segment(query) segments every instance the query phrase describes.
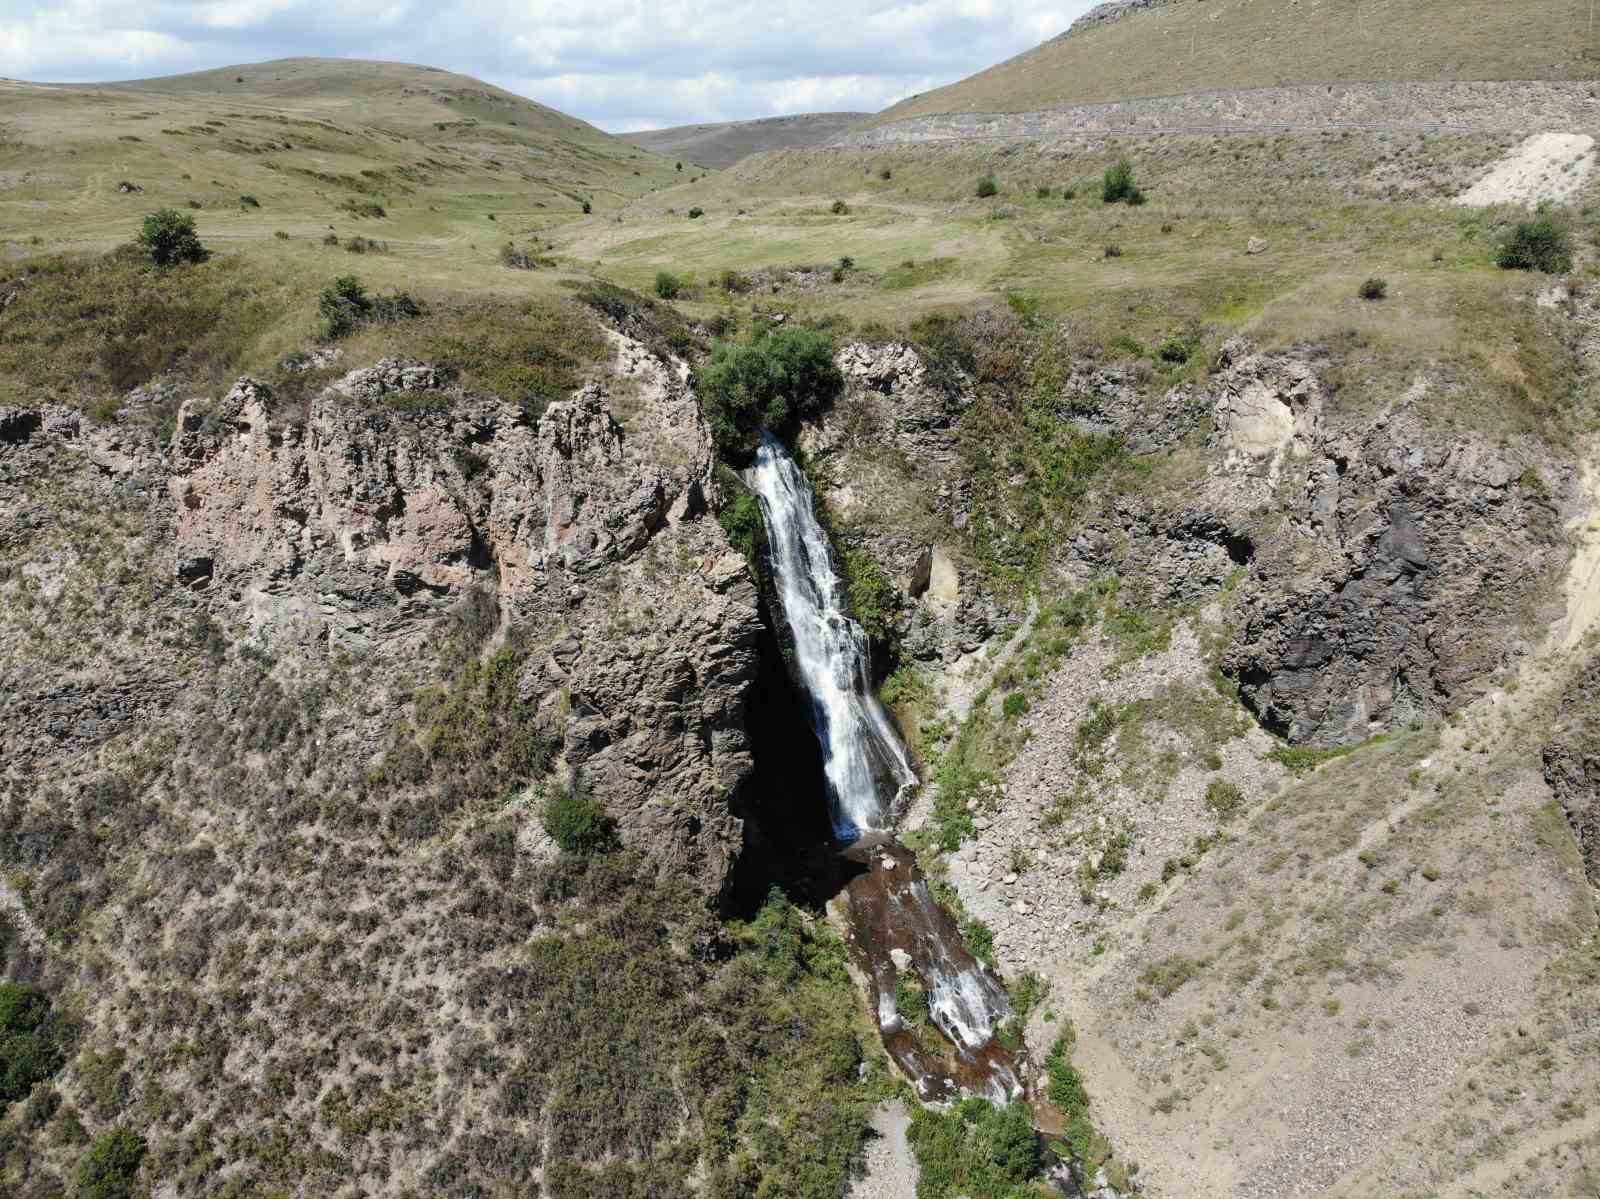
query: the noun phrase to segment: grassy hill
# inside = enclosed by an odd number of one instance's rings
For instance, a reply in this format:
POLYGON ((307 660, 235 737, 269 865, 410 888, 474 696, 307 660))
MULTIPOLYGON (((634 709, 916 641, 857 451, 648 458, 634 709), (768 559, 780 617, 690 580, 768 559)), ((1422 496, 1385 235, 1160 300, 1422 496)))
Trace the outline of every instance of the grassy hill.
POLYGON ((427 67, 347 60, 294 59, 158 79, 99 85, 49 85, 0 81, 0 241, 11 258, 51 251, 104 249, 126 240, 140 215, 161 205, 194 211, 205 240, 225 248, 270 243, 277 259, 298 257, 328 234, 373 238, 426 263, 428 271, 454 275, 477 254, 487 264, 509 236, 531 234, 586 204, 603 212, 668 181, 672 165, 555 110, 470 78, 427 67))
POLYGON ((89 85, 46 85, 0 80, 0 292, 14 292, 25 277, 32 302, 12 309, 0 361, 0 399, 48 391, 98 402, 144 378, 127 363, 106 368, 100 343, 120 345, 136 332, 152 345, 142 357, 161 369, 210 362, 193 381, 213 385, 233 372, 263 369, 311 336, 318 291, 335 278, 355 271, 373 289, 403 288, 423 299, 477 295, 508 303, 549 295, 575 272, 549 255, 550 230, 586 211, 606 214, 677 177, 672 164, 571 117, 466 76, 409 64, 295 58, 160 79, 89 85), (145 214, 165 206, 192 215, 214 259, 185 282, 147 278, 135 262, 98 256, 133 239, 145 214), (500 255, 511 242, 535 269, 507 269, 500 255), (95 303, 70 304, 88 289, 95 303))
POLYGON ((717 169, 728 167, 751 154, 780 149, 823 145, 872 114, 853 112, 802 114, 737 122, 687 125, 620 135, 622 140, 663 155, 686 158, 697 164, 717 169))
POLYGON ((944 113, 1026 111, 1137 97, 1320 82, 1425 80, 1592 79, 1600 62, 1585 0, 1357 0, 1179 0, 1173 4, 1131 13, 1118 20, 1065 33, 1032 50, 951 85, 907 99, 870 119, 868 125, 944 113))

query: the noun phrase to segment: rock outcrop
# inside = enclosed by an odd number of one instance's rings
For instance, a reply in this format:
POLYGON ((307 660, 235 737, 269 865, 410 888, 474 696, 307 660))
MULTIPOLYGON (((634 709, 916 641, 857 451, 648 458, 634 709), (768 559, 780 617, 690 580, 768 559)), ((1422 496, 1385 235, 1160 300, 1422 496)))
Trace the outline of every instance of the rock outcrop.
POLYGON ((1582 851, 1586 874, 1593 886, 1600 887, 1600 654, 1595 654, 1580 671, 1562 697, 1553 735, 1543 749, 1544 775, 1566 815, 1582 851))
MULTIPOLYGON (((749 572, 706 511, 712 444, 684 375, 619 337, 611 374, 531 419, 513 405, 464 394, 429 365, 388 360, 352 371, 304 405, 282 405, 263 382, 243 378, 220 400, 182 403, 167 453, 140 427, 89 428, 75 413, 52 409, 0 412, 0 470, 24 497, 41 489, 39 472, 85 460, 110 487, 147 493, 153 553, 168 575, 150 602, 198 614, 260 655, 294 660, 299 677, 314 677, 336 661, 357 661, 374 694, 403 696, 438 650, 442 618, 476 602, 486 637, 514 628, 529 648, 518 688, 556 749, 556 769, 579 776, 617 822, 623 839, 712 894, 722 886, 742 840, 733 797, 751 769, 742 705, 756 669, 757 597, 749 572), (615 387, 628 390, 628 426, 614 418, 610 396, 615 387)), ((17 682, 0 709, 0 744, 71 756, 169 708, 186 684, 157 654, 140 666, 17 682)), ((397 698, 376 712, 362 741, 375 754, 403 710, 397 698)), ((21 556, 46 600, 58 592, 49 558, 21 556)), ((23 529, 33 522, 27 502, 7 504, 23 529)))
MULTIPOLYGON (((1238 634, 1223 660, 1248 706, 1269 729, 1296 742, 1334 745, 1447 712, 1469 699, 1520 649, 1519 634, 1567 557, 1558 511, 1572 487, 1571 468, 1531 438, 1494 439, 1432 417, 1452 405, 1451 383, 1425 376, 1406 381, 1373 413, 1344 408, 1326 382, 1329 361, 1311 351, 1260 352, 1246 340, 1225 344, 1208 379, 1154 391, 1133 370, 1083 357, 1062 383, 1058 416, 1088 432, 1115 436, 1132 455, 1187 454, 1201 473, 1192 485, 1153 492, 1121 488, 1090 510, 1062 556, 1066 573, 1082 581, 1115 573, 1131 594, 1164 606, 1202 601, 1233 581, 1238 634)), ((823 427, 807 433, 805 444, 835 484, 827 494, 852 531, 896 577, 906 601, 901 648, 914 658, 950 661, 976 648, 1013 614, 983 596, 977 579, 962 579, 956 603, 933 604, 928 582, 941 539, 961 540, 972 498, 957 440, 962 414, 974 400, 969 389, 933 386, 911 347, 850 346, 839 357, 851 389, 823 427)))
POLYGON ((1531 442, 1500 445, 1429 422, 1424 411, 1448 385, 1422 377, 1369 418, 1336 413, 1313 361, 1301 355, 1259 355, 1243 343, 1229 343, 1212 386, 1216 448, 1211 493, 1236 525, 1248 522, 1255 545, 1241 631, 1224 664, 1239 682, 1242 697, 1267 727, 1296 741, 1334 745, 1451 710, 1471 697, 1517 649, 1516 625, 1537 605, 1540 589, 1566 561, 1567 547, 1559 534, 1555 498, 1570 487, 1569 471, 1531 442))

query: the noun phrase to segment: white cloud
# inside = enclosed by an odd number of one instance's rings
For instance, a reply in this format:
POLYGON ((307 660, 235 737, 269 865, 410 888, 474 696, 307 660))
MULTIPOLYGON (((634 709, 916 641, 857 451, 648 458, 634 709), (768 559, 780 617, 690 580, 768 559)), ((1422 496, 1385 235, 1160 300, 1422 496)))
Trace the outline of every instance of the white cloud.
POLYGON ((0 16, 0 75, 39 81, 104 80, 209 68, 279 57, 309 55, 422 61, 489 80, 614 130, 823 110, 877 110, 898 99, 978 71, 1060 32, 1094 0, 1060 0, 1043 8, 1020 0, 766 0, 582 0, 339 0, 7 0, 0 16))

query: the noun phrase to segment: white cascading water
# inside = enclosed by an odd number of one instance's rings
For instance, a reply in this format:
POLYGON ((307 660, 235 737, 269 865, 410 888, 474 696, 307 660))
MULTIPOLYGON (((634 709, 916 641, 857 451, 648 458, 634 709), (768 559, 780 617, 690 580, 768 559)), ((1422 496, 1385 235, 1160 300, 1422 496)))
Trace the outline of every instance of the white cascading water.
POLYGON ((887 831, 896 799, 918 781, 900 740, 872 691, 867 637, 860 625, 847 614, 842 583, 833 567, 828 538, 814 515, 812 493, 800 468, 771 434, 763 434, 751 473, 751 485, 759 500, 768 533, 773 579, 792 637, 795 666, 810 702, 812 724, 822 748, 833 829, 842 840, 853 841, 865 833, 887 831))
POLYGON ((834 568, 828 538, 815 516, 812 493, 802 471, 774 437, 763 435, 750 476, 768 533, 772 580, 792 637, 795 670, 810 702, 811 721, 822 750, 832 826, 837 837, 865 849, 881 886, 872 897, 858 897, 858 940, 869 953, 878 994, 878 1019, 887 1043, 904 1029, 894 1000, 899 968, 893 965, 892 946, 908 954, 925 983, 930 1016, 955 1047, 964 1066, 959 1080, 935 1072, 918 1073, 924 1059, 900 1037, 900 1064, 916 1078, 924 1098, 945 1098, 953 1086, 1004 1104, 1023 1094, 1009 1053, 997 1052, 996 1032, 1013 1015, 1004 986, 961 945, 959 933, 918 872, 914 858, 888 836, 898 798, 918 780, 901 741, 872 690, 867 636, 848 614, 842 582, 834 568))

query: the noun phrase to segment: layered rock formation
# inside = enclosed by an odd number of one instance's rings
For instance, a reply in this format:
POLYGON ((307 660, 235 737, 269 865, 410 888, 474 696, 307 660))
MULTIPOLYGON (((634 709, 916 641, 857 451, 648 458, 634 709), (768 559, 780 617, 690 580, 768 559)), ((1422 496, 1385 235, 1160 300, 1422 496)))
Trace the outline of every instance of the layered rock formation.
MULTIPOLYGON (((161 582, 152 581, 151 604, 206 616, 261 655, 290 655, 313 675, 334 659, 359 661, 374 690, 398 685, 436 652, 444 615, 476 603, 485 635, 516 629, 530 644, 518 687, 556 747, 558 769, 577 773, 618 822, 625 839, 715 893, 742 839, 729 800, 750 770, 742 703, 755 671, 756 595, 749 573, 706 512, 711 442, 681 374, 620 337, 612 378, 550 405, 536 423, 510 405, 461 394, 428 365, 389 361, 353 371, 298 410, 284 408, 264 384, 244 378, 220 400, 183 403, 170 446, 160 447, 140 429, 90 430, 76 415, 56 408, 6 414, 5 472, 18 528, 51 520, 47 501, 29 504, 49 471, 92 471, 108 486, 139 496, 161 582), (618 424, 607 403, 612 386, 629 391, 630 428, 618 424)), ((176 703, 185 685, 181 667, 147 654, 126 674, 93 670, 47 682, 18 655, 0 734, 6 747, 71 756, 176 703)), ((49 559, 22 554, 18 567, 46 602, 61 599, 49 559)), ((393 718, 379 718, 361 738, 375 752, 393 718)))

